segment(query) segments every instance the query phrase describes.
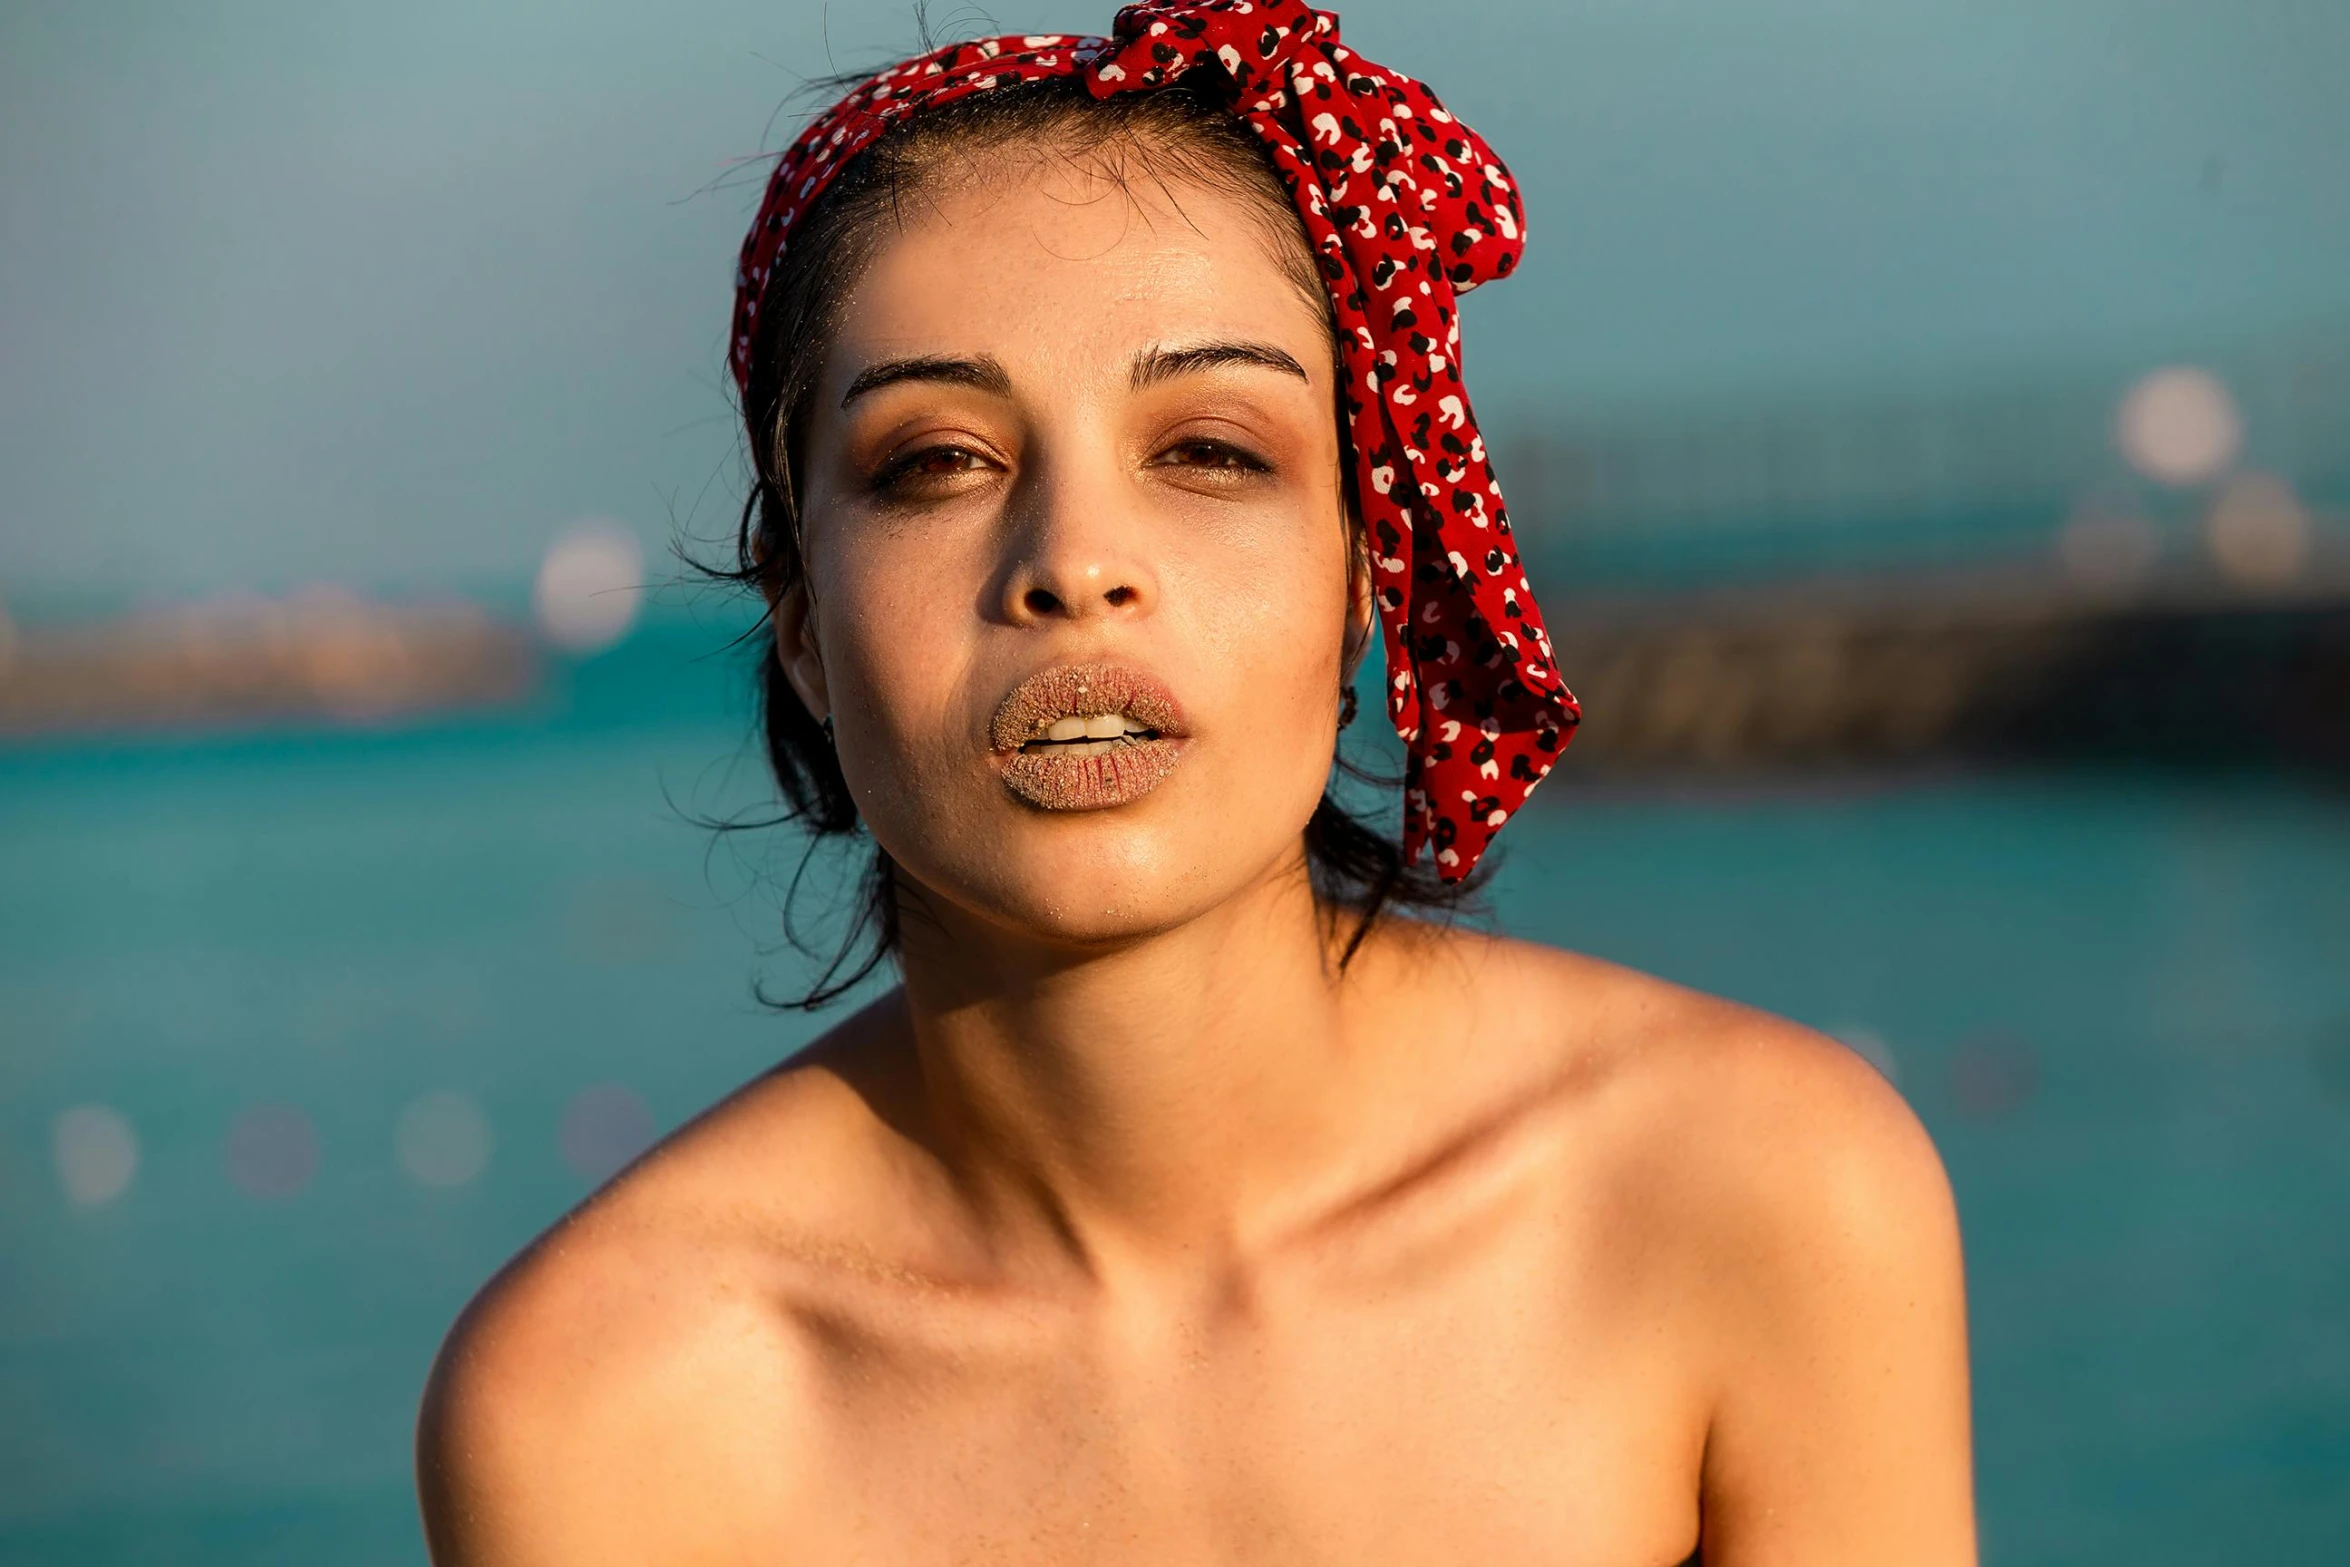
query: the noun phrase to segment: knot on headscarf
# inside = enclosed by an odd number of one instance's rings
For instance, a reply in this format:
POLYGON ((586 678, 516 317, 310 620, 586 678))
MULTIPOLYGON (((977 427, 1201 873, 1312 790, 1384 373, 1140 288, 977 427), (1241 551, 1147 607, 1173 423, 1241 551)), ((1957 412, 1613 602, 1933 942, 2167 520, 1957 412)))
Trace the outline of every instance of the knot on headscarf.
POLYGON ((1499 829, 1550 770, 1581 714, 1558 672, 1461 374, 1457 295, 1513 271, 1524 250, 1524 212, 1507 166, 1422 83, 1367 61, 1341 43, 1338 17, 1294 0, 1145 0, 1118 11, 1112 36, 1016 35, 949 45, 877 73, 812 122, 780 158, 741 253, 730 356, 738 385, 747 388, 760 299, 794 226, 848 161, 898 122, 927 108, 1004 86, 1081 73, 1096 98, 1184 82, 1215 92, 1256 135, 1294 204, 1327 286, 1346 375, 1339 387, 1386 659, 1388 714, 1408 750, 1402 843, 1408 863, 1429 848, 1444 880, 1465 878, 1499 829))

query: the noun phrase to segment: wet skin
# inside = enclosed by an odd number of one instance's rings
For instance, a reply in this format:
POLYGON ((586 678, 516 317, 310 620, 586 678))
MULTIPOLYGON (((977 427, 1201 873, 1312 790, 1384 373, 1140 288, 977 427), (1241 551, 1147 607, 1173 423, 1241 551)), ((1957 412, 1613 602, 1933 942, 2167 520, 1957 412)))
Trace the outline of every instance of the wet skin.
POLYGON ((901 987, 686 1127, 520 1255, 466 1311, 437 1363, 420 1426, 420 1486, 438 1563, 1452 1563, 1671 1567, 1703 1541, 1708 1567, 1972 1562, 1964 1334, 1956 1225, 1937 1158, 1897 1095, 1849 1051, 1789 1024, 1570 953, 1395 922, 1341 975, 1303 874, 1299 833, 1325 781, 1343 665, 1369 625, 1345 536, 1328 330, 1245 197, 1003 157, 907 215, 850 297, 808 442, 809 591, 777 604, 778 656, 812 711, 830 713, 862 815, 914 884, 901 987), (1139 670, 1180 704, 1180 754, 1112 802, 1013 787, 1001 713, 1030 735, 1066 666, 1139 670))

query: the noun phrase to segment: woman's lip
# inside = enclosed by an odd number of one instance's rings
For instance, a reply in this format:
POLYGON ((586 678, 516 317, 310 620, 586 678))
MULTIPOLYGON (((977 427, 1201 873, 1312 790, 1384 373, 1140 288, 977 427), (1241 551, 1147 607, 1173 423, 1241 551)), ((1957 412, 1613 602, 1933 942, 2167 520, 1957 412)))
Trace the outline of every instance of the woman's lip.
POLYGON ((1091 663, 1053 667, 1025 678, 1002 699, 990 725, 991 746, 999 753, 1018 752, 1022 746, 1043 739, 1053 722, 1063 718, 1121 714, 1132 718, 1164 738, 1183 739, 1190 733, 1175 695, 1156 677, 1130 666, 1091 663))
POLYGON ((1179 703, 1167 687, 1148 673, 1128 666, 1098 663, 1052 667, 1024 679, 1001 702, 991 722, 990 739, 1008 789, 1029 804, 1048 810, 1098 809, 1127 803, 1152 791, 1171 774, 1182 755, 1189 732, 1179 703), (1096 745, 1037 745, 1057 719, 1122 714, 1151 732, 1096 745))

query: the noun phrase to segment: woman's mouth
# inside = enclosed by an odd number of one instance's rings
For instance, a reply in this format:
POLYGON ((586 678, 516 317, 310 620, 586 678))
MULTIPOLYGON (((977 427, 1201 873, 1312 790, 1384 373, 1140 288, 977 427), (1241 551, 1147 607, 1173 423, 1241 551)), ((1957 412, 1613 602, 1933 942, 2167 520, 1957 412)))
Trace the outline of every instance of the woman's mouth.
POLYGON ((1128 742, 1160 739, 1160 731, 1126 714, 1103 714, 1090 717, 1068 716, 1053 722, 1041 738, 1025 742, 1020 749, 1024 754, 1039 755, 1063 754, 1080 756, 1105 754, 1121 748, 1128 742))
POLYGON ((1091 664, 1051 668, 1025 679, 1004 698, 992 720, 990 736, 1007 788, 1027 803, 1050 811, 1099 809, 1127 803, 1151 791, 1170 774, 1181 757, 1188 734, 1179 705, 1163 683, 1141 671, 1117 665, 1091 664))

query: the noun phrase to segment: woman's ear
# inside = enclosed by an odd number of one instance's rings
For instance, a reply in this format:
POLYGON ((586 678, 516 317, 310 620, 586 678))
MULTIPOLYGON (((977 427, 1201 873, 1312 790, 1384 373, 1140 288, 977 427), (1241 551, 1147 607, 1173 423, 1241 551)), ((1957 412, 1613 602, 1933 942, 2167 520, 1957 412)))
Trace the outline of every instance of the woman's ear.
POLYGON ((1376 624, 1371 567, 1368 548, 1357 531, 1351 553, 1348 578, 1349 596, 1346 633, 1343 644, 1342 684, 1351 686, 1355 675, 1368 651, 1376 624))
POLYGON ((794 690, 811 716, 820 723, 830 716, 829 695, 814 623, 814 607, 804 579, 771 598, 771 620, 775 644, 775 656, 794 690))

